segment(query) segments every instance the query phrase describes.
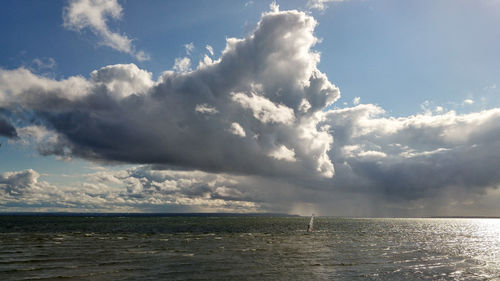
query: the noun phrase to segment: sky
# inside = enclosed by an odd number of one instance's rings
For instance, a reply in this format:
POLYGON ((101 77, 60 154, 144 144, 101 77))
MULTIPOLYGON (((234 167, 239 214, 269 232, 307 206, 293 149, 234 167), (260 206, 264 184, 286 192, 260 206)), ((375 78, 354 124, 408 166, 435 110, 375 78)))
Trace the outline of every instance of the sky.
POLYGON ((500 2, 495 0, 469 0, 407 1, 385 0, 221 1, 129 1, 107 0, 35 1, 2 1, 0 15, 0 212, 24 211, 101 212, 265 212, 364 217, 475 216, 498 216, 500 212, 500 89, 500 2))

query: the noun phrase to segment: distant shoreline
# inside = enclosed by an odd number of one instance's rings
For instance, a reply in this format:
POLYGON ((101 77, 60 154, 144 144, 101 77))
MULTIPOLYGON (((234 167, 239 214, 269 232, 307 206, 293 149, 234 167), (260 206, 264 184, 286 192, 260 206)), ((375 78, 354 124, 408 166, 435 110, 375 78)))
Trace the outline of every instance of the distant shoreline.
POLYGON ((300 217, 299 215, 276 213, 92 213, 70 212, 0 212, 0 216, 51 216, 74 217, 300 217))
POLYGON ((431 216, 426 218, 455 218, 472 219, 483 219, 481 218, 490 219, 500 219, 500 216, 431 216))
MULTIPOLYGON (((95 212, 97 213, 74 212, 0 212, 0 217, 5 216, 20 216, 61 217, 309 217, 295 214, 273 213, 103 213, 95 212)), ((439 216, 417 217, 349 217, 323 216, 326 217, 331 217, 351 219, 374 219, 378 218, 413 219, 425 219, 427 218, 436 219, 500 219, 500 216, 439 216)))

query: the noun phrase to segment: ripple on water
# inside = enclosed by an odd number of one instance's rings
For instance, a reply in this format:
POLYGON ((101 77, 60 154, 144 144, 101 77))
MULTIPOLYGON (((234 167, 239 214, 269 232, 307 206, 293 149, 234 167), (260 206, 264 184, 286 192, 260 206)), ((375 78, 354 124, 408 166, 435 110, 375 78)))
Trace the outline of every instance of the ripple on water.
POLYGON ((306 234, 304 229, 309 218, 223 218, 206 220, 198 218, 171 218, 167 220, 144 218, 95 218, 86 223, 79 218, 73 218, 75 222, 58 225, 57 229, 68 227, 67 231, 51 232, 46 231, 57 219, 44 222, 43 218, 18 224, 15 233, 2 228, 2 217, 0 217, 0 275, 2 280, 16 280, 42 278, 51 279, 67 277, 86 279, 172 279, 181 280, 196 279, 319 280, 332 279, 339 280, 366 279, 389 280, 441 279, 446 280, 493 280, 500 277, 500 220, 421 219, 346 219, 317 217, 316 232, 306 234), (98 228, 93 228, 96 222, 100 223, 98 228))

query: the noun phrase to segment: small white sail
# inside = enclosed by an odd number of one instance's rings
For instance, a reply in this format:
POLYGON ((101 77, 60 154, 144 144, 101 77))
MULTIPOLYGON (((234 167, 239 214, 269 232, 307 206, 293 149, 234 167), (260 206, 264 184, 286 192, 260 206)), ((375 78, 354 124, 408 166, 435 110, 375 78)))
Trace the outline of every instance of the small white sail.
POLYGON ((313 231, 314 215, 313 213, 312 215, 310 221, 307 228, 307 232, 311 232, 313 231))

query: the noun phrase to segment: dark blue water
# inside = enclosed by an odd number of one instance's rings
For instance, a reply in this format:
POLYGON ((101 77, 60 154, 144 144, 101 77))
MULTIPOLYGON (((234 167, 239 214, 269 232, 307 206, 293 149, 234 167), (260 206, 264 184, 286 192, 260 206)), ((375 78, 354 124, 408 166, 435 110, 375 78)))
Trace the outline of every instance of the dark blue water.
POLYGON ((328 280, 500 280, 500 220, 494 219, 346 219, 318 217, 315 221, 315 232, 305 233, 309 218, 303 217, 62 217, 0 216, 0 280, 51 280, 58 279, 83 280, 328 280))

